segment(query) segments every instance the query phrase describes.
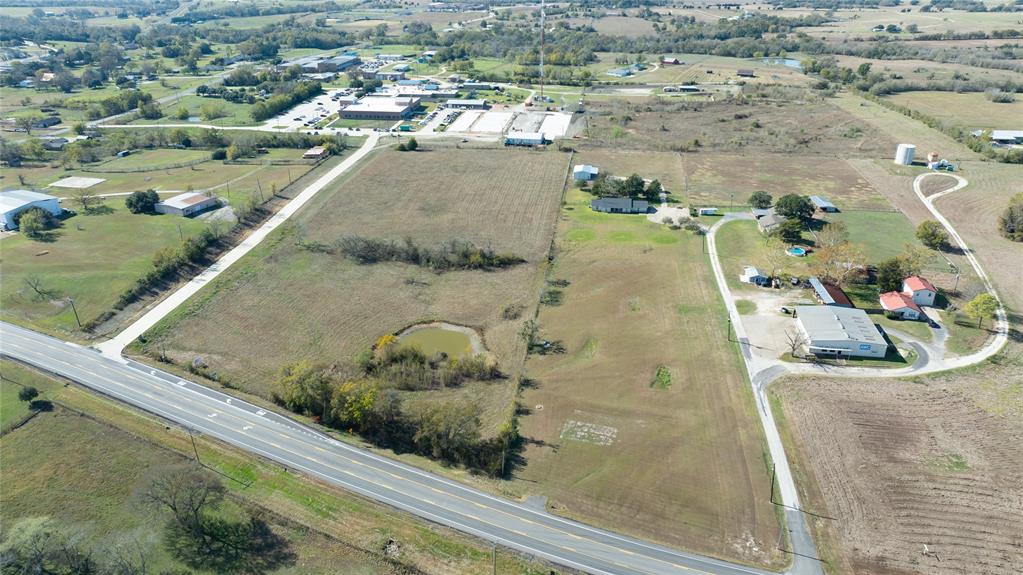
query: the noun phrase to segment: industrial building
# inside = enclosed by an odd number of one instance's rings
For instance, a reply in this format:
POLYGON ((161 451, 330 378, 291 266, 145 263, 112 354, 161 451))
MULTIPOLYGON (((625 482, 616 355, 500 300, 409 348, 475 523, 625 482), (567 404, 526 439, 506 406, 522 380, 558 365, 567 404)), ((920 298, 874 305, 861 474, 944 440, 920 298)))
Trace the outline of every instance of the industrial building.
POLYGON ((348 106, 341 110, 340 114, 343 119, 376 120, 392 120, 397 121, 409 118, 420 103, 420 99, 412 97, 385 97, 367 96, 355 103, 348 106))
POLYGON ((541 132, 509 132, 506 136, 504 145, 529 146, 543 145, 549 142, 541 132))
POLYGON ((296 65, 300 67, 303 73, 329 73, 340 72, 357 65, 362 62, 357 56, 343 55, 326 58, 314 55, 301 58, 284 63, 281 67, 285 69, 296 65))
MULTIPOLYGON (((375 72, 369 72, 368 74, 370 77, 366 79, 374 79, 384 81, 399 81, 406 78, 405 72, 391 71, 377 71, 375 72)), ((365 78, 367 74, 363 74, 365 78)))
POLYGON ((199 192, 186 192, 155 204, 154 209, 157 213, 182 216, 186 217, 197 214, 207 209, 219 205, 219 201, 216 197, 208 196, 199 192))
POLYGON ((649 203, 644 200, 637 200, 626 197, 604 197, 591 200, 591 209, 595 211, 607 213, 641 214, 649 212, 649 203))
POLYGON ((490 108, 485 99, 450 99, 445 102, 445 107, 452 109, 475 109, 484 110, 490 108))
POLYGON ((573 179, 578 182, 583 181, 591 181, 597 178, 600 169, 592 165, 583 164, 573 166, 573 179))
POLYGON ((0 192, 0 230, 6 231, 18 228, 15 222, 19 214, 33 208, 39 208, 55 216, 61 216, 62 210, 57 197, 27 190, 14 190, 10 191, 0 192))
POLYGON ((819 356, 885 358, 889 346, 877 327, 864 310, 831 306, 795 306, 795 314, 800 330, 806 338, 809 352, 819 356))

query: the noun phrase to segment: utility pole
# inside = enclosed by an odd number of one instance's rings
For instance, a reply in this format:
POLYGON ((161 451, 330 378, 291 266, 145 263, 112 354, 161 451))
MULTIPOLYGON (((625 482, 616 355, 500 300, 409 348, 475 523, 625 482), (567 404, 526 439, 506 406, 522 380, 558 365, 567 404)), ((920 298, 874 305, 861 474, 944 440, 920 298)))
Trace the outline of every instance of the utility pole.
POLYGON ((177 223, 177 228, 179 232, 179 238, 182 242, 183 240, 183 232, 180 223, 177 223))
POLYGON ((189 434, 193 448, 196 460, 199 465, 202 465, 197 449, 195 441, 191 429, 186 428, 189 434))
POLYGON ((544 105, 546 101, 544 94, 544 83, 545 79, 544 74, 544 61, 545 39, 545 4, 544 0, 541 0, 540 15, 540 52, 539 56, 540 74, 540 95, 541 101, 544 105))
POLYGON ((78 327, 81 329, 82 327, 79 316, 77 312, 75 304, 74 299, 69 297, 68 300, 72 308, 78 327))
POLYGON ((727 322, 727 341, 731 342, 731 329, 732 321, 730 315, 729 316, 727 322))
POLYGON ((497 574, 497 547, 496 543, 493 543, 492 552, 492 574, 495 575, 497 574))

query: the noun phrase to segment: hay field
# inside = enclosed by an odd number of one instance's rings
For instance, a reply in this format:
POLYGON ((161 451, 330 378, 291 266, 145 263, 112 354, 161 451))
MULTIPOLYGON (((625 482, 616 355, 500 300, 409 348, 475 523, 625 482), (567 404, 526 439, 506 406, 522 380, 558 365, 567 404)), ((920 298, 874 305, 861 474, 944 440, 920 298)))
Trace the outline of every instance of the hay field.
POLYGON ((599 33, 614 36, 636 37, 654 34, 653 23, 642 18, 629 16, 605 16, 600 18, 573 18, 565 21, 572 26, 590 25, 599 33))
POLYGON ((821 556, 835 573, 921 573, 944 575, 966 572, 1006 575, 1019 573, 1023 509, 1023 390, 1018 377, 1023 368, 1016 343, 997 365, 989 364, 914 381, 811 378, 779 380, 770 391, 776 419, 782 428, 805 509, 836 520, 812 519, 821 556))
POLYGON ((771 153, 812 156, 877 157, 893 154, 896 143, 879 129, 833 105, 830 100, 806 99, 804 91, 794 88, 765 88, 745 87, 749 96, 746 104, 725 100, 718 102, 687 102, 650 98, 635 102, 587 100, 585 135, 590 139, 580 145, 642 150, 675 151, 682 149, 703 153, 715 151, 744 154, 771 153))
POLYGON ((429 150, 408 154, 383 149, 367 160, 335 188, 323 192, 296 216, 294 225, 283 228, 178 311, 156 327, 149 337, 164 345, 171 356, 188 361, 197 354, 205 357, 213 370, 233 380, 242 390, 267 397, 270 383, 281 366, 302 359, 327 363, 349 361, 379 337, 421 321, 442 320, 477 328, 509 378, 503 383, 469 386, 455 391, 475 397, 493 422, 506 412, 515 390, 514 379, 525 351, 517 335, 522 320, 503 320, 501 311, 513 304, 532 310, 539 296, 541 264, 545 262, 570 157, 563 153, 485 149, 465 150, 443 149, 431 146, 429 150), (302 234, 305 241, 328 244, 345 234, 400 240, 405 236, 430 247, 456 238, 524 257, 529 262, 503 271, 434 273, 418 267, 394 263, 361 266, 337 255, 305 249, 297 245, 296 234, 302 234))
POLYGON ((925 91, 923 92, 906 92, 886 97, 896 103, 937 118, 949 125, 956 125, 971 129, 1013 129, 1008 127, 1019 123, 1019 118, 1023 118, 1023 99, 1010 103, 995 103, 988 100, 983 93, 964 93, 925 91))
POLYGON ((558 232, 558 254, 550 277, 568 281, 561 306, 541 307, 539 318, 548 339, 562 341, 566 353, 530 357, 527 372, 536 385, 524 389, 522 402, 530 412, 520 420, 523 435, 530 439, 523 468, 516 471, 517 483, 529 493, 548 496, 553 512, 689 549, 749 563, 780 566, 782 559, 777 549, 779 526, 768 498, 770 474, 763 455, 761 433, 738 353, 726 340, 725 317, 699 237, 648 222, 644 216, 591 213, 588 193, 571 189, 558 232), (670 380, 655 380, 659 365, 666 369, 670 380))
POLYGON ((891 210, 891 205, 844 159, 818 158, 810 162, 797 156, 773 155, 738 155, 690 153, 682 155, 682 163, 686 180, 685 200, 696 205, 726 206, 745 204, 752 192, 759 190, 767 191, 777 198, 790 193, 805 195, 819 194, 826 197, 842 210, 866 209, 875 210, 891 210))

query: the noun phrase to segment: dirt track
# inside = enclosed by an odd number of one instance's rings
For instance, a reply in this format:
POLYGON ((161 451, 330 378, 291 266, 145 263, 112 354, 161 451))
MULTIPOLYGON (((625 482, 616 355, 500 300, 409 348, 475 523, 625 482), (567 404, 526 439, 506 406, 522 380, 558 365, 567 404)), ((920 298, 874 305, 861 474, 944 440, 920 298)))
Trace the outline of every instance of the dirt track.
POLYGON ((773 392, 782 397, 789 435, 797 449, 792 455, 799 463, 797 470, 807 508, 836 520, 815 520, 823 556, 831 561, 834 573, 1006 574, 1023 572, 1023 395, 1018 350, 1009 352, 1018 359, 980 371, 928 378, 925 382, 806 379, 794 379, 779 383, 773 392))

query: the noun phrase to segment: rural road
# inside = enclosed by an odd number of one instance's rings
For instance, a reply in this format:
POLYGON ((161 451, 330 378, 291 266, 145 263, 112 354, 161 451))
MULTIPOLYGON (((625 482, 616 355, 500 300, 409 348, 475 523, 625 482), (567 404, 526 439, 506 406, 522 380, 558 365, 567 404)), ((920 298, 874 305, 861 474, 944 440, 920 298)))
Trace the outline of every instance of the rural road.
POLYGON ((92 349, 59 340, 0 321, 1 354, 82 384, 96 391, 281 464, 285 467, 432 521, 562 565, 598 575, 680 574, 765 575, 769 572, 669 549, 563 519, 526 505, 499 498, 341 442, 287 418, 241 400, 149 366, 109 357, 92 349))
POLYGON ((109 357, 118 361, 125 361, 121 355, 124 348, 149 329, 259 244, 274 230, 289 219, 319 192, 355 165, 375 147, 380 134, 371 132, 361 147, 335 167, 309 185, 292 200, 236 246, 225 254, 212 265, 176 291, 171 294, 113 338, 95 346, 109 357))

